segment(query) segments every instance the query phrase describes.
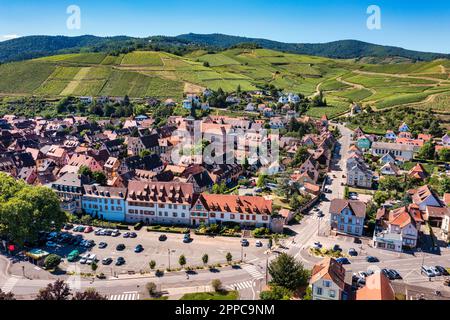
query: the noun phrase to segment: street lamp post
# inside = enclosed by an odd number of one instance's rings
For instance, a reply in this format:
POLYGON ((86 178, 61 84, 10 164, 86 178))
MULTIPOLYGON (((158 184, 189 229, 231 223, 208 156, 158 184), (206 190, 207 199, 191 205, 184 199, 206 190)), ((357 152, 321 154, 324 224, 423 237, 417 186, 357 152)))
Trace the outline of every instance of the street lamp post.
POLYGON ((170 249, 168 249, 168 267, 170 271, 170 249))

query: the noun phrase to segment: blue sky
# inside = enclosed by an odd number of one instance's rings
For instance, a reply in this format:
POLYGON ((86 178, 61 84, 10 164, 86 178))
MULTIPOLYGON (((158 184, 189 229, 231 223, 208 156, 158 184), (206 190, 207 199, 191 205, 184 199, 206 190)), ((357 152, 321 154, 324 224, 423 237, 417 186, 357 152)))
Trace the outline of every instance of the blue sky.
POLYGON ((369 0, 316 0, 312 1, 294 0, 274 0, 270 1, 252 0, 224 0, 220 1, 190 0, 140 0, 136 1, 114 0, 105 1, 101 0, 43 0, 35 1, 15 0, 0 0, 0 40, 20 36, 43 34, 48 35, 70 35, 92 34, 100 36, 125 35, 142 37, 152 35, 176 35, 189 32, 200 33, 223 33, 233 35, 264 38, 285 42, 314 43, 348 39, 354 39, 381 44, 398 46, 415 50, 450 53, 450 1, 444 0, 369 0), (370 30, 366 27, 367 7, 374 4, 381 8, 381 30, 370 30), (66 12, 68 5, 78 5, 81 10, 81 30, 68 30, 65 22, 69 16, 66 12))

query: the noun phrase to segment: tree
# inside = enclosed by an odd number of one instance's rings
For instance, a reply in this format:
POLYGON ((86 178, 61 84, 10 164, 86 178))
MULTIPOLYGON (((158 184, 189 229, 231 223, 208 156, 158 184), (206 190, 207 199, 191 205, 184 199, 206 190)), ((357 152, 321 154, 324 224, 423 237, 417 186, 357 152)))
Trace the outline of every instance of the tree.
POLYGON ((45 187, 39 187, 31 186, 0 173, 0 237, 7 238, 21 246, 25 241, 36 242, 41 231, 49 231, 62 228, 67 219, 66 214, 61 210, 59 198, 53 190, 45 187))
POLYGON ((184 255, 182 255, 180 256, 178 261, 181 267, 184 267, 186 264, 187 263, 186 258, 184 255))
POLYGON ((141 158, 145 158, 143 157, 148 156, 152 154, 150 150, 145 149, 141 151, 139 155, 141 158))
POLYGON ((267 175, 263 174, 260 174, 258 178, 256 186, 259 188, 261 188, 265 186, 266 182, 267 175))
POLYGON ((349 199, 350 192, 349 191, 349 187, 347 186, 345 186, 344 191, 344 199, 349 199))
POLYGON ((82 300, 89 301, 87 300, 94 301, 107 300, 107 297, 103 295, 102 295, 93 288, 89 288, 82 292, 77 292, 73 295, 72 300, 82 300))
POLYGON ((283 287, 279 286, 271 286, 270 290, 261 292, 260 297, 261 300, 269 300, 273 301, 276 300, 290 300, 291 296, 293 295, 291 291, 283 287))
POLYGON ((222 290, 222 282, 218 279, 213 279, 211 283, 212 286, 216 293, 217 292, 218 292, 222 290))
POLYGON ((379 206, 380 206, 384 203, 390 198, 389 193, 381 191, 376 191, 378 192, 375 192, 373 199, 375 203, 379 206))
POLYGON ((294 167, 302 164, 307 160, 310 155, 306 146, 301 146, 303 147, 298 148, 291 164, 294 167))
POLYGON ((153 260, 152 259, 149 263, 149 266, 152 271, 155 267, 156 265, 156 262, 153 260))
POLYGON ((426 142, 420 149, 418 153, 418 157, 423 159, 432 160, 435 158, 435 146, 433 142, 429 141, 430 142, 426 142))
POLYGON ((441 179, 439 183, 439 190, 440 194, 450 193, 450 179, 449 177, 445 177, 441 179))
POLYGON ((401 181, 396 177, 390 176, 386 176, 379 180, 379 189, 385 191, 393 191, 398 190, 398 191, 402 190, 402 186, 401 181))
POLYGON ((96 171, 92 173, 92 177, 99 185, 104 186, 107 184, 107 178, 105 174, 101 171, 96 171))
POLYGON ((46 288, 40 289, 38 294, 35 300, 68 300, 71 293, 70 287, 62 280, 57 280, 53 283, 48 284, 46 288))
POLYGON ((98 266, 96 262, 92 262, 91 266, 91 270, 95 273, 98 268, 98 266))
POLYGON ((296 290, 301 286, 307 284, 310 274, 308 270, 304 269, 303 265, 299 262, 295 260, 293 256, 283 253, 270 263, 268 270, 272 278, 271 284, 280 286, 292 291, 296 290))
POLYGON ((44 268, 48 270, 49 269, 55 269, 59 265, 61 261, 61 257, 58 255, 55 254, 51 254, 47 256, 44 261, 44 268))
POLYGON ((209 260, 209 258, 208 254, 204 254, 202 257, 202 261, 204 265, 208 265, 207 264, 209 260))
POLYGON ((83 175, 87 177, 92 177, 92 170, 88 167, 84 165, 83 165, 79 168, 78 173, 78 174, 83 175))
POLYGON ((229 251, 226 255, 226 259, 228 263, 232 263, 231 262, 233 258, 230 252, 229 251))
POLYGON ((0 288, 0 301, 9 301, 16 300, 14 294, 11 292, 7 292, 9 293, 3 292, 0 288))
POLYGON ((146 284, 146 288, 150 296, 152 296, 156 295, 157 291, 157 287, 155 283, 153 282, 149 282, 146 284))
POLYGON ((440 150, 439 155, 439 160, 442 161, 446 162, 450 162, 450 149, 446 148, 444 148, 440 150))

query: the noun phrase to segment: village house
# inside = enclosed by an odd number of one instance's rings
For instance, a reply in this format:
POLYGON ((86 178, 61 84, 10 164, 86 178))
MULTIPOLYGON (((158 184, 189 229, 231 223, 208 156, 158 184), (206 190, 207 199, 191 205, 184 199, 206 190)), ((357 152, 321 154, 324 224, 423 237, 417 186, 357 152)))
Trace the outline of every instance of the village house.
POLYGON ((128 185, 128 189, 126 213, 125 220, 132 223, 141 222, 148 224, 185 225, 190 225, 190 212, 191 204, 193 200, 194 192, 192 184, 173 182, 156 182, 130 181, 128 185))
POLYGON ((372 188, 373 174, 367 167, 365 164, 361 164, 359 161, 355 163, 348 166, 347 179, 347 185, 350 186, 364 188, 372 188))
POLYGON ((392 155, 397 159, 405 161, 409 161, 414 158, 415 151, 415 147, 410 145, 394 143, 378 142, 374 142, 372 145, 372 155, 380 157, 388 153, 392 155))
POLYGON ((333 258, 328 258, 324 259, 319 263, 314 266, 311 272, 311 277, 309 283, 311 287, 312 296, 312 300, 330 300, 334 301, 339 300, 349 300, 348 287, 345 281, 346 279, 346 271, 344 267, 333 258))
POLYGON ((61 206, 62 210, 71 213, 76 213, 81 212, 82 204, 83 186, 89 183, 88 178, 82 175, 71 173, 66 173, 57 180, 51 184, 51 188, 54 190, 59 197, 61 202, 61 206))
POLYGON ((390 300, 395 300, 395 292, 389 279, 383 272, 378 271, 365 278, 365 286, 357 290, 356 295, 356 300, 363 301, 368 301, 373 300, 377 301, 390 300))
POLYGON ((202 224, 208 224, 236 223, 243 226, 262 227, 270 228, 272 209, 272 200, 265 199, 264 197, 252 196, 224 195, 219 195, 202 193, 192 206, 191 213, 191 225, 196 226, 202 224))
POLYGON ((375 248, 384 249, 392 251, 401 252, 405 248, 411 249, 416 247, 419 237, 419 232, 424 221, 421 213, 418 207, 414 205, 410 205, 389 211, 383 208, 377 212, 377 226, 375 229, 373 237, 373 245, 375 248))
POLYGON ((89 168, 92 172, 98 171, 102 171, 102 165, 98 162, 93 157, 81 154, 74 154, 70 159, 68 163, 69 166, 72 166, 80 168, 84 166, 85 167, 89 168))
POLYGON ((93 185, 83 185, 84 193, 82 197, 82 207, 85 212, 95 218, 110 221, 123 222, 125 219, 125 213, 126 205, 125 203, 127 188, 116 188, 93 185))
POLYGON ((338 233, 347 234, 357 236, 362 236, 364 227, 364 222, 366 214, 366 204, 361 201, 355 200, 333 199, 330 205, 330 212, 331 216, 330 223, 331 229, 338 233))

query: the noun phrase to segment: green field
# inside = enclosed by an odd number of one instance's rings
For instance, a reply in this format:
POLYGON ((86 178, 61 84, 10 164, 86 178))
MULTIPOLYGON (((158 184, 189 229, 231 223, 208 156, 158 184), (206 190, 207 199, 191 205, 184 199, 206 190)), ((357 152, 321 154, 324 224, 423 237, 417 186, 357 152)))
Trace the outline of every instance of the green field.
POLYGON ((340 114, 348 110, 351 101, 373 105, 377 110, 407 104, 413 104, 419 107, 431 107, 441 111, 450 111, 448 106, 450 83, 449 77, 450 67, 450 60, 438 60, 430 62, 383 64, 384 65, 357 63, 352 60, 342 60, 293 54, 264 49, 248 49, 237 48, 215 53, 209 53, 203 50, 196 51, 182 57, 163 52, 139 51, 113 56, 102 53, 82 53, 51 56, 28 61, 0 65, 0 94, 56 96, 73 95, 100 95, 121 96, 127 94, 131 97, 153 96, 163 98, 181 98, 186 90, 201 90, 201 88, 222 89, 229 92, 235 91, 238 86, 243 90, 254 90, 270 83, 282 91, 298 93, 311 96, 322 90, 328 102, 329 107, 309 109, 309 114, 315 116, 340 114))

